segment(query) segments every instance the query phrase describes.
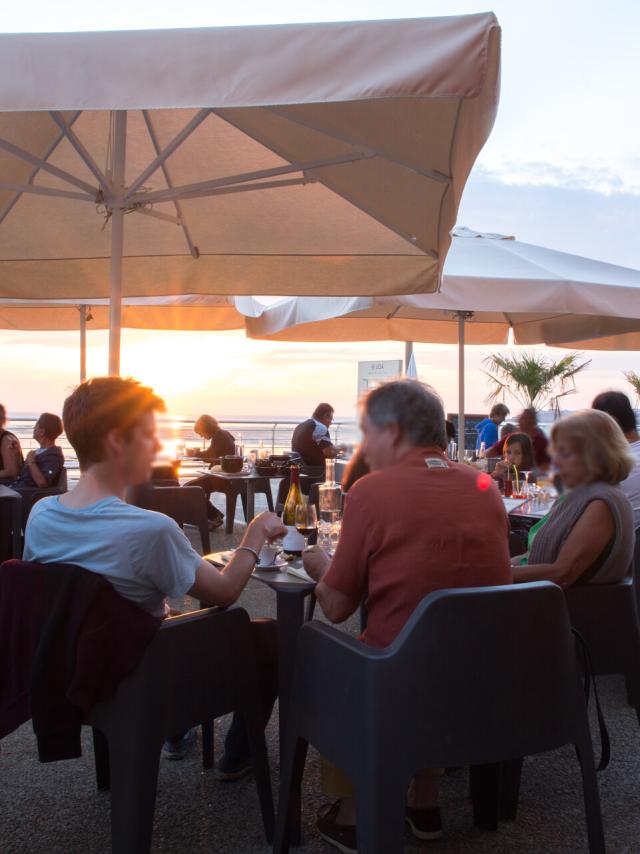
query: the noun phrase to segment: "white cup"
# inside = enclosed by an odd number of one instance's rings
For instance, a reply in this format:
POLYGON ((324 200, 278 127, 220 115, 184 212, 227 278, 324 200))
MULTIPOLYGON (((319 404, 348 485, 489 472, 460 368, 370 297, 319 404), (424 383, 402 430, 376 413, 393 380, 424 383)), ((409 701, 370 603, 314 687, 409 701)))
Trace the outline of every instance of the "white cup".
POLYGON ((261 549, 259 557, 259 565, 266 566, 273 564, 280 550, 281 547, 267 543, 261 549))

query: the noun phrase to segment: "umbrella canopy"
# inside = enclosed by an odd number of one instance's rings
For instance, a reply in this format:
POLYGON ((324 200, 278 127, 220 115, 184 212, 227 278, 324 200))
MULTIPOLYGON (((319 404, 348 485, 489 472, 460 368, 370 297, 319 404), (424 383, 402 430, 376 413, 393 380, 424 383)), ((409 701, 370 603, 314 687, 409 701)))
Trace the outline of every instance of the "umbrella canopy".
POLYGON ((398 340, 437 343, 459 343, 459 412, 461 436, 464 429, 464 344, 506 344, 510 328, 518 344, 548 343, 565 346, 581 330, 580 337, 602 334, 607 329, 614 333, 640 329, 640 271, 604 263, 517 241, 500 235, 478 233, 464 227, 453 231, 452 245, 445 264, 442 292, 434 294, 348 299, 286 299, 269 307, 258 317, 247 320, 247 334, 251 337, 293 341, 331 341, 398 340))
POLYGON ((456 228, 445 266, 442 291, 436 294, 329 300, 317 299, 284 300, 269 307, 263 314, 247 323, 248 334, 253 337, 295 341, 332 341, 393 340, 438 343, 458 343, 458 317, 464 314, 467 344, 506 344, 510 328, 518 344, 562 344, 567 341, 640 330, 640 271, 601 262, 525 243, 501 235, 483 234, 464 228, 456 228))
MULTIPOLYGON (((133 298, 125 298, 122 302, 122 325, 127 328, 182 331, 211 330, 221 331, 244 328, 246 316, 258 316, 264 309, 264 305, 249 297, 243 298, 243 313, 239 312, 232 297, 199 295, 182 295, 133 298)), ((80 330, 80 381, 86 378, 86 336, 87 328, 94 330, 109 328, 109 301, 105 299, 90 299, 80 304, 72 300, 30 301, 0 300, 0 329, 39 331, 80 330)))
MULTIPOLYGON (((122 302, 122 327, 136 329, 184 331, 231 330, 245 328, 245 314, 237 311, 233 297, 200 295, 183 295, 134 298, 124 298, 122 302)), ((105 299, 87 299, 80 303, 74 300, 26 301, 0 299, 0 329, 53 331, 72 330, 78 329, 83 308, 85 320, 92 330, 107 329, 109 325, 109 301, 105 299)), ((264 306, 250 298, 243 298, 243 310, 251 316, 257 316, 264 310, 264 306)))
POLYGON ((112 297, 112 371, 117 360, 120 297, 175 293, 306 294, 420 293, 436 290, 464 183, 496 117, 499 80, 499 29, 492 13, 448 18, 171 31, 0 35, 0 296, 17 299, 112 297))

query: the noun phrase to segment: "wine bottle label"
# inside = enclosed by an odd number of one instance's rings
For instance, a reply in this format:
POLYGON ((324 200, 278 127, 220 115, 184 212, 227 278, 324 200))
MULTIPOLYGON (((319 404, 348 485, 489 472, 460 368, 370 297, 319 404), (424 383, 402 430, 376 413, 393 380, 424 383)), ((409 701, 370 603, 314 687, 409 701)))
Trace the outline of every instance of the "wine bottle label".
POLYGON ((294 526, 290 526, 286 526, 286 533, 282 542, 282 547, 284 551, 289 553, 300 552, 304 549, 304 539, 294 526))

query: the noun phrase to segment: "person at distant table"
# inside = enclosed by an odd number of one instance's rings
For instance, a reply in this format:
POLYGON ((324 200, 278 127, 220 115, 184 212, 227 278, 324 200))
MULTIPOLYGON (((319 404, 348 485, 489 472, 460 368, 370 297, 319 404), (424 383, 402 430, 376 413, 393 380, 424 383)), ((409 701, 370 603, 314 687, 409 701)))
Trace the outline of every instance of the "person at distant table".
POLYGON ((498 428, 505 420, 510 413, 509 407, 502 403, 496 403, 491 409, 488 417, 479 422, 476 428, 477 433, 476 446, 476 451, 479 451, 483 442, 486 450, 488 449, 498 441, 498 428))
POLYGON ((60 417, 51 413, 42 413, 36 422, 33 432, 33 437, 40 446, 38 450, 31 450, 27 455, 19 475, 9 486, 16 490, 56 486, 64 465, 64 455, 62 450, 56 443, 57 438, 62 434, 63 426, 60 417))
MULTIPOLYGON (((530 439, 533 445, 535 465, 538 470, 543 471, 548 471, 551 461, 551 459, 548 451, 549 441, 543 431, 538 427, 536 410, 532 408, 526 408, 521 413, 518 420, 519 432, 527 435, 530 439)), ((487 456, 503 456, 504 448, 507 437, 503 437, 488 449, 487 456)))
POLYGON ((194 449, 186 449, 186 455, 215 463, 219 462, 220 457, 227 455, 235 455, 235 437, 228 431, 221 428, 217 420, 211 416, 206 414, 200 416, 194 424, 194 433, 211 442, 206 450, 194 449))
POLYGON ((300 455, 304 465, 314 467, 324 467, 325 459, 335 458, 341 449, 341 446, 335 446, 332 441, 329 430, 334 418, 334 409, 329 403, 320 403, 315 409, 311 417, 300 424, 294 429, 291 446, 292 450, 300 455))
MULTIPOLYGON (((219 463, 221 456, 235 455, 235 438, 230 432, 222 429, 216 419, 209 415, 200 415, 195 423, 194 432, 205 439, 210 441, 209 447, 205 450, 189 449, 186 452, 188 456, 198 458, 208 462, 212 465, 219 463)), ((201 476, 190 481, 184 486, 200 486, 207 495, 207 512, 210 530, 219 527, 224 522, 224 514, 212 504, 210 499, 212 494, 216 492, 226 492, 228 485, 226 480, 213 474, 201 476)))
POLYGON ((0 403, 0 484, 7 484, 12 482, 18 475, 24 462, 19 440, 15 434, 5 429, 5 425, 7 421, 6 407, 0 403))
POLYGON ((620 487, 631 503, 634 516, 634 524, 636 528, 640 528, 640 436, 637 430, 635 414, 628 397, 622 392, 610 390, 598 394, 592 403, 592 409, 605 412, 612 416, 623 432, 635 461, 634 466, 629 475, 620 483, 620 487))

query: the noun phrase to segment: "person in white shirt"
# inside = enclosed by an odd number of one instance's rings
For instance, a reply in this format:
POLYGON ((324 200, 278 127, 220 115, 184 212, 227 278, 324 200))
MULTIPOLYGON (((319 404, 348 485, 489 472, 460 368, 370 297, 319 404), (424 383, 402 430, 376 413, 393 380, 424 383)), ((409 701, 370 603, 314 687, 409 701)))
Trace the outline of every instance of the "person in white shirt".
MULTIPOLYGON (((116 377, 99 377, 80 384, 64 403, 63 417, 67 438, 75 450, 82 474, 76 486, 68 493, 41 499, 31 512, 25 535, 24 560, 45 563, 71 563, 105 576, 119 594, 160 617, 169 614, 166 598, 187 595, 211 604, 226 607, 235 603, 250 577, 264 542, 286 532, 276 514, 266 512, 253 519, 231 561, 220 571, 196 552, 175 521, 163 514, 134 507, 124 502, 126 488, 149 481, 152 463, 160 445, 156 435, 155 412, 164 410, 164 403, 153 391, 133 380, 116 377)), ((218 764, 219 778, 232 779, 251 767, 244 725, 234 717, 224 756, 218 764), (228 755, 232 743, 235 755, 228 755)), ((261 652, 268 647, 275 650, 275 625, 272 621, 254 622, 257 655, 261 666, 261 652)), ((275 678, 263 701, 267 721, 276 693, 275 678)), ((265 667, 276 673, 276 662, 265 661, 265 667)))
POLYGON ((606 412, 614 418, 621 428, 630 446, 630 450, 635 459, 635 466, 627 478, 620 483, 620 487, 627 496, 631 504, 634 516, 634 521, 636 529, 640 528, 640 435, 637 430, 636 418, 628 397, 622 392, 612 390, 599 393, 592 402, 592 408, 606 412))

